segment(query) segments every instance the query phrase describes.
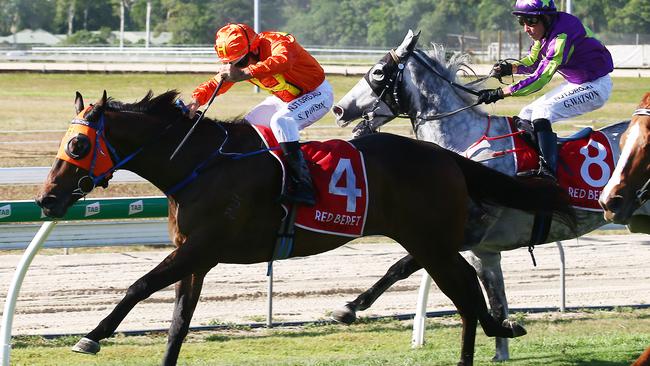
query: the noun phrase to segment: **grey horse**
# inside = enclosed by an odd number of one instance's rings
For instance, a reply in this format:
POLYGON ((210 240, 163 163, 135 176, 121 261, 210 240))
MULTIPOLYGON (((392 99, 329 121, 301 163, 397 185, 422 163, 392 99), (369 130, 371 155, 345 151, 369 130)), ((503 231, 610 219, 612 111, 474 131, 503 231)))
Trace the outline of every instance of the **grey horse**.
MULTIPOLYGON (((513 138, 494 139, 484 136, 508 136, 512 131, 504 117, 490 116, 476 105, 472 96, 474 89, 457 83, 456 74, 468 59, 466 55, 453 55, 447 63, 443 47, 434 45, 432 50, 425 52, 416 48, 418 35, 409 31, 400 46, 383 57, 332 109, 341 128, 362 117, 362 122, 354 128, 355 137, 371 132, 397 117, 409 117, 417 139, 429 141, 478 161, 493 169, 512 175, 516 174, 515 154, 506 153, 513 150, 513 138)), ((508 318, 508 308, 501 266, 501 251, 529 246, 534 217, 516 210, 492 206, 473 207, 466 231, 464 247, 487 292, 493 315, 501 320, 508 318)), ((356 320, 356 311, 366 309, 391 285, 421 268, 409 255, 392 266, 384 277, 356 299, 333 313, 334 319, 347 323, 356 320)), ((602 211, 577 209, 578 227, 576 233, 554 218, 546 243, 576 238, 606 224, 602 211)), ((620 155, 619 139, 630 121, 623 121, 599 130, 610 140, 614 163, 620 155)), ((650 233, 650 205, 643 205, 630 222, 631 231, 650 233)), ((509 360, 508 339, 497 338, 494 361, 509 360)), ((576 134, 582 136, 590 131, 584 130, 576 134)), ((559 140, 567 141, 572 137, 559 140)))

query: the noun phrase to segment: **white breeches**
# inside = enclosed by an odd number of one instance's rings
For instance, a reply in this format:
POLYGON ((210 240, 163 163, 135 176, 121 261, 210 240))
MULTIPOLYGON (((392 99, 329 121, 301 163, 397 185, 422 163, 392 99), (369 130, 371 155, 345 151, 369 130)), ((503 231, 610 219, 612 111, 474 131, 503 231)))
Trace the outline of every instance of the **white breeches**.
POLYGON ((603 106, 610 96, 612 89, 612 82, 609 74, 595 80, 579 84, 570 83, 566 81, 523 108, 519 114, 520 118, 532 121, 542 118, 548 120, 552 123, 581 115, 595 110, 603 106))
POLYGON ((250 111, 245 117, 248 122, 255 125, 261 125, 270 127, 278 142, 290 142, 299 140, 299 131, 309 126, 323 117, 333 107, 333 91, 331 86, 326 79, 320 86, 313 91, 305 94, 289 102, 285 102, 274 96, 268 97, 250 111))

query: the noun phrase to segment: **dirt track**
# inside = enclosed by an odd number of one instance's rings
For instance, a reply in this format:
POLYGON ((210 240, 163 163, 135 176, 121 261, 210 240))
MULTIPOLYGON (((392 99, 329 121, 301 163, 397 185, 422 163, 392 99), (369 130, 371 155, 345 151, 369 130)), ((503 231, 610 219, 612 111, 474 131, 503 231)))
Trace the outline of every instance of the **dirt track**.
MULTIPOLYGON (((168 251, 149 251, 112 254, 82 254, 37 256, 28 272, 18 301, 13 334, 84 333, 92 329, 117 303, 129 285, 165 257, 168 251)), ((274 321, 314 320, 327 318, 329 313, 354 297, 373 283, 405 252, 397 244, 351 244, 330 252, 312 257, 276 262, 274 269, 274 321)), ((650 237, 639 235, 607 235, 587 237, 563 243, 567 262, 567 306, 650 304, 650 237)), ((266 264, 246 265, 219 265, 207 275, 201 299, 193 319, 193 326, 228 322, 237 323, 264 322, 266 318, 267 287, 266 264)), ((557 247, 552 244, 535 248, 538 267, 533 267, 526 248, 503 253, 503 267, 511 308, 558 306, 560 301, 559 280, 559 257, 557 247)), ((172 312, 173 286, 155 294, 132 311, 117 331, 168 328, 172 312)), ((374 307, 360 315, 364 316, 414 313, 421 271, 409 279, 399 282, 377 301, 374 307)), ((4 298, 20 255, 2 255, 0 259, 0 297, 4 298)), ((436 289, 432 289, 429 301, 428 311, 451 309, 451 303, 436 289)))

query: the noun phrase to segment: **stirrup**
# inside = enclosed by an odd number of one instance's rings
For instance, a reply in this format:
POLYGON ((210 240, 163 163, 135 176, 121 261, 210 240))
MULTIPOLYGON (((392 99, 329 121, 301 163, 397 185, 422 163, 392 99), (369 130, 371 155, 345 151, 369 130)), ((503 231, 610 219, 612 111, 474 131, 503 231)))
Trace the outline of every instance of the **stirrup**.
POLYGON ((532 169, 520 172, 519 171, 516 175, 519 177, 529 178, 530 177, 538 177, 551 180, 557 183, 557 177, 548 168, 540 166, 540 167, 536 169, 532 169))

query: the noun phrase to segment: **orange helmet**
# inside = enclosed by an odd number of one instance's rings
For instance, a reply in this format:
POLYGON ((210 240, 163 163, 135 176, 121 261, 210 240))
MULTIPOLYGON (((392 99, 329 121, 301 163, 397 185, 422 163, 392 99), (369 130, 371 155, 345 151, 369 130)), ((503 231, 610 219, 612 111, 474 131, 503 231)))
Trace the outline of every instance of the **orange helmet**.
POLYGON ((251 27, 245 24, 238 24, 228 23, 216 32, 215 39, 215 45, 214 47, 220 60, 224 63, 231 63, 238 60, 250 52, 252 43, 257 35, 251 27))

